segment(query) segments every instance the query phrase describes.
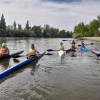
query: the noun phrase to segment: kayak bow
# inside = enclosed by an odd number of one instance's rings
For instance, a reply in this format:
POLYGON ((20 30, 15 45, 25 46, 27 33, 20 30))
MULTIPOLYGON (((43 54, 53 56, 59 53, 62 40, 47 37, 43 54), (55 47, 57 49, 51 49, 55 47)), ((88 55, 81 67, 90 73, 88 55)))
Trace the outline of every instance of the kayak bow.
POLYGON ((58 50, 59 57, 64 58, 65 54, 65 51, 60 50, 59 52, 58 50))
POLYGON ((22 62, 17 64, 17 65, 14 66, 8 69, 1 73, 0 74, 0 79, 4 78, 14 72, 18 70, 19 69, 20 69, 26 65, 34 61, 38 60, 45 55, 46 52, 43 53, 38 55, 32 58, 29 58, 22 62))

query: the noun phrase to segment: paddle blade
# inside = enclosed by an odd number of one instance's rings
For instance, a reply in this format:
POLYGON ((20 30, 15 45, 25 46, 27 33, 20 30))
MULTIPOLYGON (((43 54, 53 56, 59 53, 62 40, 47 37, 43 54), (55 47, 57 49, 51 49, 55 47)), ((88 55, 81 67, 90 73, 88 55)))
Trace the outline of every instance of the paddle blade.
POLYGON ((47 55, 52 55, 54 54, 48 53, 44 54, 47 55))
POLYGON ((82 45, 77 45, 80 46, 82 45))
POLYGON ((46 50, 50 52, 51 51, 56 51, 52 49, 50 49, 46 50))
POLYGON ((66 40, 61 40, 64 41, 68 41, 66 40))
POLYGON ((19 60, 14 58, 13 60, 15 63, 19 63, 20 61, 19 60))
POLYGON ((97 54, 97 57, 100 57, 100 54, 97 54))
POLYGON ((21 55, 17 55, 13 56, 13 58, 18 58, 23 56, 21 55))
POLYGON ((95 43, 90 43, 92 45, 95 43))

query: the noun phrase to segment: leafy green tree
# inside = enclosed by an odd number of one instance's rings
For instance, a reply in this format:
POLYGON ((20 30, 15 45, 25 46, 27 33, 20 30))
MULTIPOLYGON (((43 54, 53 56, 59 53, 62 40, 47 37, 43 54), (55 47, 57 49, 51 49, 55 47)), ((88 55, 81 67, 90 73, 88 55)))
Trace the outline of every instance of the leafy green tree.
POLYGON ((30 29, 29 22, 28 20, 27 20, 25 29, 29 30, 30 29))
POLYGON ((6 30, 6 24, 5 19, 3 14, 2 14, 0 22, 0 29, 2 30, 6 30))
POLYGON ((90 22, 89 27, 89 35, 92 36, 96 36, 94 35, 98 36, 99 34, 99 30, 98 30, 100 25, 98 20, 95 20, 94 18, 94 20, 90 22))
POLYGON ((40 26, 33 26, 31 30, 36 34, 36 36, 40 37, 44 36, 42 34, 42 27, 40 26))
POLYGON ((22 30, 22 28, 21 24, 18 24, 18 30, 22 30))
POLYGON ((14 30, 16 30, 16 22, 15 20, 13 24, 14 30))
POLYGON ((81 23, 79 23, 76 27, 75 25, 74 32, 74 33, 78 34, 82 34, 84 37, 88 31, 88 29, 86 25, 85 26, 83 22, 81 23))

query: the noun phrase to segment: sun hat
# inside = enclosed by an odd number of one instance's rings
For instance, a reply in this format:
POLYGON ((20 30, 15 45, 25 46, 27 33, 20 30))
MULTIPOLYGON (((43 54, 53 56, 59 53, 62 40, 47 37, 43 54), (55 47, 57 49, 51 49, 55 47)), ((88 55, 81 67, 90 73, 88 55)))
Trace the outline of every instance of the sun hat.
POLYGON ((7 46, 5 43, 2 43, 2 47, 7 46))

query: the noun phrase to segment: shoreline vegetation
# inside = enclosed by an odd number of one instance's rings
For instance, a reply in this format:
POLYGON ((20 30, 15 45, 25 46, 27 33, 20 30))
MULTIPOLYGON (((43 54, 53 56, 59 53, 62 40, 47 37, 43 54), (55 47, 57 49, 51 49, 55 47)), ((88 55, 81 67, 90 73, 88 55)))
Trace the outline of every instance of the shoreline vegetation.
POLYGON ((84 37, 81 39, 87 40, 98 41, 100 41, 100 37, 84 37))
MULTIPOLYGON (((96 17, 98 18, 97 19, 93 19, 90 23, 85 25, 83 22, 81 22, 77 25, 74 27, 73 31, 69 31, 66 29, 67 30, 63 29, 61 30, 57 28, 52 27, 47 24, 46 24, 43 26, 39 26, 33 25, 35 26, 30 26, 29 21, 27 20, 25 25, 23 28, 21 24, 16 22, 15 20, 12 24, 12 25, 7 24, 5 20, 3 13, 1 16, 0 23, 0 37, 42 37, 46 38, 44 37, 49 38, 49 37, 52 38, 76 38, 89 37, 100 37, 100 15, 96 17)), ((66 25, 68 24, 67 22, 66 25)), ((87 38, 89 39, 91 38, 87 38)))

